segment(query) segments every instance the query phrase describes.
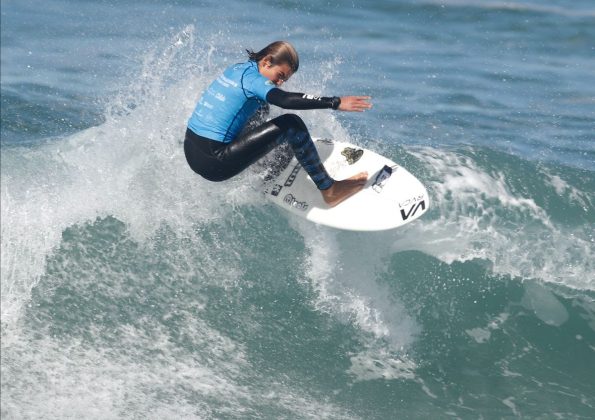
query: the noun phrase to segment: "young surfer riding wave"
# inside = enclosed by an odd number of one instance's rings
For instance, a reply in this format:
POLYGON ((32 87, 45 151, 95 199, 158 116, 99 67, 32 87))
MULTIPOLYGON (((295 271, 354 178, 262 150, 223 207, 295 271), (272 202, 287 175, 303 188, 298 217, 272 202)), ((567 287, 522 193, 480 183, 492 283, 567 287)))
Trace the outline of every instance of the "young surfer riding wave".
POLYGON ((316 185, 328 206, 334 206, 361 190, 367 181, 368 172, 362 172, 343 180, 334 180, 325 170, 304 121, 296 114, 284 114, 249 130, 243 129, 256 112, 268 103, 286 109, 302 110, 313 109, 330 109, 355 112, 361 112, 372 107, 368 96, 320 97, 300 93, 288 92, 278 88, 298 70, 299 64, 298 54, 292 45, 283 41, 276 41, 258 52, 248 51, 248 61, 230 66, 208 87, 199 100, 189 121, 185 136, 184 149, 188 163, 195 172, 210 181, 223 181, 236 175, 281 144, 288 143, 297 159, 316 185))

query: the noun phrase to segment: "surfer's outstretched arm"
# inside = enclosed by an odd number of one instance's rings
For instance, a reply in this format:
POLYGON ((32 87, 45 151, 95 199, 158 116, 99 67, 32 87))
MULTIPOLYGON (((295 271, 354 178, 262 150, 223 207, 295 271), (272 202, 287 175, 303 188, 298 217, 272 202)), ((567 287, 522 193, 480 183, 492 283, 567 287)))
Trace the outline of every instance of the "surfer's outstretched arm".
POLYGON ((344 111, 361 112, 372 107, 369 96, 321 97, 302 93, 292 92, 288 92, 278 88, 273 88, 268 93, 266 97, 268 103, 278 106, 285 109, 301 110, 318 109, 332 109, 344 111))

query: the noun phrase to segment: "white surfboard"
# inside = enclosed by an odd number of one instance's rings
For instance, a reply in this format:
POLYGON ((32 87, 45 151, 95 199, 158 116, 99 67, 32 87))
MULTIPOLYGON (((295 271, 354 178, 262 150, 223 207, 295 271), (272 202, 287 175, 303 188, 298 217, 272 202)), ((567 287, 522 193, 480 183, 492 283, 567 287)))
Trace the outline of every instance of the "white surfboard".
POLYGON ((326 139, 317 139, 315 143, 322 161, 329 174, 336 179, 344 179, 363 171, 368 171, 369 179, 363 190, 350 197, 335 207, 329 207, 311 179, 294 157, 286 168, 275 178, 269 181, 265 193, 266 197, 280 207, 296 215, 316 223, 346 230, 361 231, 376 231, 397 228, 418 218, 429 209, 429 197, 426 189, 421 182, 405 169, 391 160, 376 153, 349 143, 337 142, 326 139))

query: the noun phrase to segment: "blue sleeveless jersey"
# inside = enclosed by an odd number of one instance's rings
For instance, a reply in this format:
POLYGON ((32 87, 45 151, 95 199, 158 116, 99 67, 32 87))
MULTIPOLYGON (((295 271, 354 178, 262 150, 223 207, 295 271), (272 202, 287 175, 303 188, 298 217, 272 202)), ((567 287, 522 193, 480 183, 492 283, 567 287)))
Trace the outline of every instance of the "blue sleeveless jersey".
POLYGON ((249 62, 232 65, 208 87, 198 102, 188 124, 188 128, 198 135, 214 140, 229 143, 238 135, 248 121, 265 101, 267 93, 275 87, 274 83, 259 73, 257 64, 254 60, 249 62))

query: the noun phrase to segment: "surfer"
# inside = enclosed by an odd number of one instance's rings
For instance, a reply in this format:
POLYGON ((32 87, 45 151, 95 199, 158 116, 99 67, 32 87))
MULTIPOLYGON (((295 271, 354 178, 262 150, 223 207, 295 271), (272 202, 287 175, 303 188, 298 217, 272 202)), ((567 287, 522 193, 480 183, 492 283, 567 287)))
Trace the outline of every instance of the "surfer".
POLYGON ((277 145, 288 143, 297 159, 321 192, 326 204, 334 206, 361 190, 367 181, 368 172, 362 172, 343 180, 334 180, 325 170, 305 123, 296 114, 284 114, 252 128, 245 127, 258 110, 266 109, 269 103, 285 109, 303 110, 312 109, 330 109, 355 112, 361 112, 372 107, 368 96, 322 97, 285 91, 278 88, 298 70, 299 64, 298 54, 292 45, 284 41, 276 41, 257 52, 248 49, 248 61, 230 66, 208 87, 199 100, 189 120, 184 143, 185 155, 190 168, 209 181, 223 181, 236 175, 274 149, 277 145))

